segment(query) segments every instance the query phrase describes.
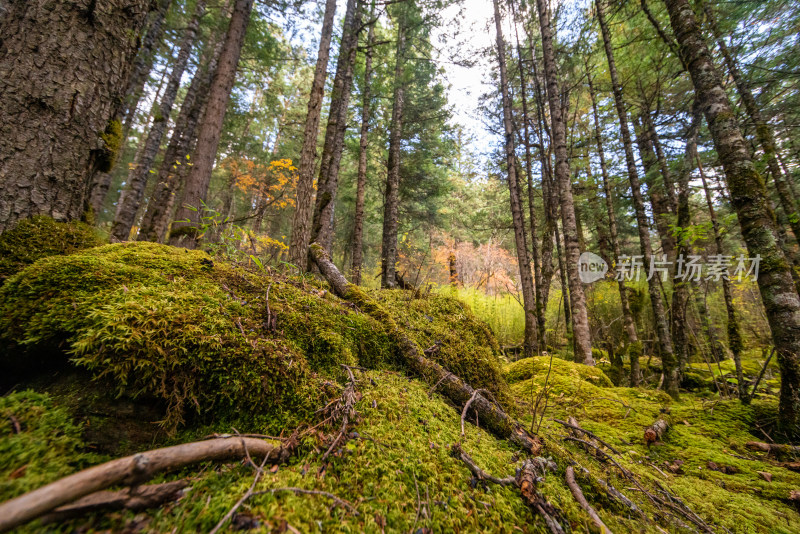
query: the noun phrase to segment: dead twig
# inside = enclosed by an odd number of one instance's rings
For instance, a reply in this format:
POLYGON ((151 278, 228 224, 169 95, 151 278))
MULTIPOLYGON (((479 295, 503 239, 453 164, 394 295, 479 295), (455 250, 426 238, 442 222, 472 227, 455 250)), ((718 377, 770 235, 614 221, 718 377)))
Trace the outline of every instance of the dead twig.
POLYGON ((254 496, 266 494, 273 494, 282 491, 290 491, 295 493, 324 496, 334 501, 335 504, 347 509, 354 515, 358 516, 358 512, 354 505, 348 501, 344 500, 329 492, 317 490, 310 490, 293 487, 284 487, 282 488, 277 488, 259 491, 252 493, 251 497, 254 496))
POLYGON ((594 439, 607 448, 615 454, 619 455, 622 454, 609 444, 590 431, 584 429, 578 425, 572 424, 558 419, 552 418, 551 420, 560 424, 568 428, 578 431, 591 438, 594 439))
POLYGON ((216 534, 242 505, 253 495, 255 488, 263 473, 263 469, 268 459, 265 457, 261 464, 256 467, 256 473, 253 481, 251 485, 245 493, 228 511, 219 521, 209 534, 216 534))
POLYGON ((456 458, 461 460, 475 477, 480 480, 485 480, 502 486, 515 485, 516 481, 515 477, 511 476, 503 478, 498 478, 491 475, 482 470, 466 452, 464 452, 459 443, 454 443, 451 448, 451 455, 456 458))
POLYGON ((612 532, 604 523, 594 508, 587 501, 580 487, 575 480, 574 470, 572 466, 568 466, 566 470, 566 482, 574 498, 589 516, 602 533, 612 534, 612 532))

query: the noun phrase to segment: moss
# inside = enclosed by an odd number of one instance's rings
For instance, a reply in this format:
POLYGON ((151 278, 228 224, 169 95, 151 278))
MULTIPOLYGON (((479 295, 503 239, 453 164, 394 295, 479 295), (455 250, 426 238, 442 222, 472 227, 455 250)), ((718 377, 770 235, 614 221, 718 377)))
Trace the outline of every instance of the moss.
POLYGON ((0 235, 0 285, 4 282, 7 278, 39 259, 50 256, 70 254, 83 249, 99 246, 103 243, 96 231, 88 225, 75 221, 67 223, 60 223, 47 216, 36 216, 32 218, 20 221, 13 229, 8 230, 0 235))
POLYGON ((117 160, 124 141, 122 133, 122 125, 119 120, 115 119, 109 121, 104 132, 100 133, 100 137, 103 143, 103 149, 101 152, 96 164, 99 171, 106 173, 111 171, 117 160))

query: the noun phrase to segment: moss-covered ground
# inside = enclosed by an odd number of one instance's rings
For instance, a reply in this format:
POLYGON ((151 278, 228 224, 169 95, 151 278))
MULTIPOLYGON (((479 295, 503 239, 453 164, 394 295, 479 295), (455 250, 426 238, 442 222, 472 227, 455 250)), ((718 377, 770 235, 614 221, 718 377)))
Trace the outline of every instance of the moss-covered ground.
MULTIPOLYGON (((133 451, 198 439, 211 433, 250 432, 287 435, 297 428, 304 433, 290 462, 267 470, 255 489, 262 492, 289 487, 329 492, 353 504, 358 514, 336 506, 327 496, 281 491, 256 495, 242 506, 230 527, 261 532, 546 532, 543 520, 524 505, 516 489, 478 482, 449 449, 458 442, 483 470, 499 477, 513 475, 525 457, 508 442, 486 433, 470 414, 463 440, 460 434, 460 410, 405 368, 383 324, 353 304, 331 295, 326 285, 310 277, 287 276, 276 271, 226 263, 201 252, 140 243, 110 245, 39 259, 0 285, 0 363, 9 393, 0 398, 0 502, 78 470, 133 451), (356 372, 358 399, 346 439, 323 466, 320 458, 337 432, 336 424, 320 425, 323 406, 338 397, 348 379, 341 363, 366 369, 356 372)), ((751 406, 717 396, 710 374, 731 374, 730 361, 711 371, 704 365, 688 369, 698 384, 676 401, 656 389, 614 387, 601 366, 590 368, 548 355, 509 363, 502 359, 492 333, 461 302, 441 295, 417 295, 403 291, 372 291, 368 293, 431 357, 475 386, 491 389, 510 412, 539 433, 545 445, 542 455, 555 461, 556 470, 547 474, 538 489, 561 514, 564 527, 575 532, 592 531, 593 525, 563 482, 566 467, 573 464, 586 497, 614 532, 699 531, 678 509, 655 504, 642 490, 665 501, 667 490, 718 532, 800 532, 800 516, 788 496, 800 487, 800 475, 744 448, 746 441, 768 439, 759 428, 778 410, 769 382, 778 376, 772 369, 751 406), (567 429, 553 420, 571 417, 615 448, 614 461, 604 460, 565 438, 567 429), (671 423, 661 442, 646 447, 642 431, 659 417, 671 423), (641 516, 610 497, 599 480, 609 481, 644 511, 641 516)), ((56 531, 202 532, 210 530, 252 484, 254 469, 243 462, 203 464, 160 476, 155 482, 186 478, 192 487, 178 502, 150 511, 100 513, 46 528, 56 531)), ((744 367, 747 378, 756 376, 765 357, 749 352, 744 367)), ((45 528, 33 522, 19 531, 35 533, 45 528)))

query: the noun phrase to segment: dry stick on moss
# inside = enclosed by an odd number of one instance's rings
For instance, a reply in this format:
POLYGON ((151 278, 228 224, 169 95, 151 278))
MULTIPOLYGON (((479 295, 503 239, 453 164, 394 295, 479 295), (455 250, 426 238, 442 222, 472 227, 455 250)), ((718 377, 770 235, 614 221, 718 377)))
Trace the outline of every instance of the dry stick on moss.
POLYGON ((449 377, 452 373, 448 372, 444 376, 437 381, 431 388, 428 393, 428 397, 431 398, 433 393, 436 389, 445 379, 449 377))
POLYGON ((487 390, 483 389, 476 389, 470 398, 464 406, 462 411, 461 418, 461 434, 462 440, 465 435, 465 431, 464 422, 467 415, 468 410, 472 403, 474 402, 478 395, 483 394, 489 395, 490 394, 487 390))
POLYGON ((745 447, 750 450, 764 452, 778 457, 783 456, 796 456, 800 455, 800 447, 796 446, 777 444, 771 444, 760 442, 750 441, 745 444, 745 447))
POLYGON ((545 397, 545 406, 536 428, 535 433, 538 433, 543 421, 548 402, 547 396, 549 384, 549 379, 552 369, 553 355, 550 354, 548 371, 542 390, 537 397, 536 402, 534 406, 531 427, 531 432, 534 432, 533 425, 535 422, 538 411, 539 404, 543 396, 545 397))
MULTIPOLYGON (((427 358, 418 344, 401 330, 393 319, 382 306, 367 295, 357 286, 350 284, 333 263, 321 245, 314 243, 309 249, 312 259, 337 296, 354 302, 364 311, 386 327, 388 335, 397 346, 409 369, 419 375, 429 383, 441 382, 443 395, 458 406, 463 406, 473 395, 474 389, 457 376, 450 373, 437 363, 427 358)), ((473 408, 480 416, 486 427, 497 436, 507 439, 531 454, 537 454, 541 449, 541 439, 530 433, 518 422, 484 396, 478 395, 473 402, 473 408)))
POLYGON ((516 477, 516 481, 522 495, 524 501, 541 515, 552 534, 564 534, 563 528, 555 517, 559 515, 558 510, 536 491, 536 485, 540 478, 537 473, 534 461, 530 460, 526 460, 523 464, 516 477))
POLYGON ((354 408, 356 401, 356 392, 355 387, 356 381, 351 368, 343 363, 342 367, 346 369, 349 375, 350 380, 348 384, 345 388, 340 398, 336 402, 332 410, 332 418, 341 420, 341 424, 339 433, 321 458, 321 462, 320 471, 324 468, 325 462, 335 447, 345 435, 350 419, 355 416, 355 412, 354 408))
POLYGON ((645 442, 648 446, 661 439, 663 434, 668 430, 669 426, 666 420, 659 418, 651 425, 644 430, 644 438, 645 442))
POLYGON ((112 461, 81 471, 1 504, 0 509, 0 532, 4 532, 21 525, 63 505, 95 492, 117 485, 134 485, 144 482, 159 473, 176 469, 199 462, 237 459, 245 456, 245 445, 254 456, 262 456, 275 463, 288 459, 290 449, 253 438, 233 437, 188 443, 144 452, 112 461))
POLYGON ((594 508, 589 503, 586 499, 580 487, 575 480, 574 470, 572 466, 568 466, 566 469, 566 482, 573 496, 578 503, 589 516, 602 533, 612 534, 612 532, 604 523, 594 508))
POLYGON ((597 441, 615 454, 620 455, 621 453, 609 444, 590 431, 584 429, 577 424, 576 425, 577 421, 573 422, 565 422, 561 420, 553 418, 551 420, 560 424, 566 427, 577 431, 597 441))
POLYGON ((266 456, 261 464, 256 467, 256 473, 253 481, 251 485, 242 497, 235 503, 210 532, 209 534, 216 534, 242 505, 253 495, 255 487, 259 481, 263 473, 264 467, 268 458, 266 456))
POLYGON ((461 460, 478 480, 485 480, 502 486, 515 485, 516 481, 515 477, 511 476, 503 478, 498 478, 491 475, 482 470, 466 452, 464 452, 459 443, 456 443, 451 446, 451 455, 456 458, 461 460))
POLYGON ((183 491, 188 485, 187 480, 179 480, 165 483, 141 486, 117 491, 100 491, 86 496, 68 505, 63 506, 40 518, 40 524, 45 524, 64 521, 99 511, 122 510, 139 511, 160 506, 165 503, 176 500, 183 495, 183 491))

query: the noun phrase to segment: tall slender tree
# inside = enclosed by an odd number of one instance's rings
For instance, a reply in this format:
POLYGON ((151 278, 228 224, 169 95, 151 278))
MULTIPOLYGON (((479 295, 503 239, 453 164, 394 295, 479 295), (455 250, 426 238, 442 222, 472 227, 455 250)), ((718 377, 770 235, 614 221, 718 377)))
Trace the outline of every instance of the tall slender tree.
POLYGON ((195 248, 198 242, 200 218, 207 193, 221 132, 227 105, 234 82, 240 55, 254 0, 236 0, 227 34, 220 54, 219 63, 210 86, 208 101, 203 120, 199 125, 196 152, 197 156, 187 178, 183 194, 170 235, 170 244, 180 244, 189 248, 195 248))
MULTIPOLYGON (((615 62, 611 37, 606 20, 602 0, 595 0, 596 13, 600 27, 611 80, 615 106, 619 120, 619 126, 625 155, 626 167, 631 189, 638 228, 639 242, 643 260, 646 270, 652 263, 652 257, 649 227, 634 157, 627 113, 615 62)), ((675 358, 660 284, 656 274, 648 278, 648 286, 662 361, 664 376, 664 388, 672 397, 677 397, 680 378, 678 365, 675 358)))
POLYGON ((555 181, 559 191, 565 254, 564 260, 569 286, 569 297, 575 356, 576 361, 590 365, 594 364, 591 347, 591 342, 586 301, 581 281, 579 277, 579 258, 581 254, 578 236, 566 143, 566 123, 564 119, 556 65, 550 14, 546 0, 537 0, 543 54, 544 72, 550 111, 552 138, 556 158, 555 181))
POLYGON ((151 173, 151 168, 161 147, 161 140, 166 130, 179 89, 181 80, 197 38, 200 22, 206 10, 206 0, 197 0, 193 14, 184 31, 178 53, 169 75, 165 91, 158 105, 152 126, 142 147, 128 175, 125 186, 117 203, 117 207, 111 230, 111 238, 118 241, 123 241, 128 239, 144 196, 145 188, 151 173))
POLYGON ((308 263, 308 246, 310 241, 313 203, 315 160, 323 96, 333 28, 333 22, 336 9, 336 0, 327 0, 323 18, 319 48, 309 99, 303 137, 303 141, 298 168, 298 181, 289 250, 289 261, 302 271, 306 270, 308 263))

